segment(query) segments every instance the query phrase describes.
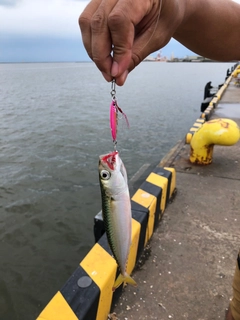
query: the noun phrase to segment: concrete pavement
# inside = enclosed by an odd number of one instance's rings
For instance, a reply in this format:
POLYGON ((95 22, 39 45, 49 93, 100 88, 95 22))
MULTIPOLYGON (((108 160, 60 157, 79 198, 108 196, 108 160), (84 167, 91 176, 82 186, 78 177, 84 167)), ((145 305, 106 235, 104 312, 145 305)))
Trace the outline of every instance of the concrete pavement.
MULTIPOLYGON (((213 163, 207 166, 195 166, 188 161, 190 146, 180 141, 169 155, 159 165, 174 167, 177 172, 177 195, 168 206, 161 221, 145 251, 145 255, 148 259, 134 271, 133 277, 139 285, 135 288, 127 286, 114 308, 111 319, 133 320, 150 319, 167 320, 171 319, 208 320, 224 319, 225 311, 232 293, 231 285, 238 251, 240 246, 239 224, 240 220, 239 210, 240 206, 240 143, 230 147, 214 146, 213 163)), ((240 88, 235 87, 232 80, 215 111, 212 118, 224 117, 234 119, 240 126, 240 88)))

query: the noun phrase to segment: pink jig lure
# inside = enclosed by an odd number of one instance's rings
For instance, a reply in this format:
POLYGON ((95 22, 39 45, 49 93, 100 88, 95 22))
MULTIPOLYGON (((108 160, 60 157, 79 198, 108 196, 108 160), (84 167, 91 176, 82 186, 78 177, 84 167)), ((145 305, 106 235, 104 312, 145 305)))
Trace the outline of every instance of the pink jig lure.
POLYGON ((118 118, 118 112, 120 112, 124 117, 127 125, 129 128, 129 123, 126 115, 118 105, 117 102, 115 94, 116 94, 115 85, 115 80, 113 80, 112 83, 112 88, 111 93, 112 97, 112 101, 110 105, 110 127, 114 146, 116 149, 117 139, 117 130, 119 116, 118 118))

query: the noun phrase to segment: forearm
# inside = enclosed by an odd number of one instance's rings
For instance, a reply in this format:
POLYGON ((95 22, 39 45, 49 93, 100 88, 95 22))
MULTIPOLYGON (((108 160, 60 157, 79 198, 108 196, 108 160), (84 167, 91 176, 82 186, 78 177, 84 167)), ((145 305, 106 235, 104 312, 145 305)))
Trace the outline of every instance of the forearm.
POLYGON ((240 60, 240 5, 230 0, 179 0, 180 9, 183 10, 182 20, 173 36, 173 37, 191 50, 203 56, 220 61, 240 60))

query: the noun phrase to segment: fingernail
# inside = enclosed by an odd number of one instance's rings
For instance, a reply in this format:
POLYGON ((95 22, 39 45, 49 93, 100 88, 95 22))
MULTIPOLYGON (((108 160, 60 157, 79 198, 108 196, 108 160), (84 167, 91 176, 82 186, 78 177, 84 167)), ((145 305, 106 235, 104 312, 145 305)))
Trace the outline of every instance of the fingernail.
POLYGON ((112 65, 111 72, 112 77, 113 77, 117 76, 119 69, 119 68, 118 64, 115 60, 112 65))
POLYGON ((119 81, 121 84, 122 86, 124 84, 128 75, 128 70, 124 71, 124 72, 119 78, 120 81, 119 81))

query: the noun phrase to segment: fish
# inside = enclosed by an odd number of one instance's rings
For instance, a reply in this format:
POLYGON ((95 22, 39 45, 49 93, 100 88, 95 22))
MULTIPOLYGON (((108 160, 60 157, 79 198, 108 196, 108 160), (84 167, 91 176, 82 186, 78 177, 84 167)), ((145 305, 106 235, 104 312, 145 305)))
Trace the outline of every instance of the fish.
POLYGON ((113 286, 113 291, 123 283, 124 285, 127 283, 136 286, 136 282, 129 276, 126 270, 128 257, 131 243, 132 226, 131 203, 128 185, 127 173, 124 165, 119 155, 118 151, 114 151, 107 154, 99 156, 99 178, 102 201, 102 210, 104 225, 109 245, 120 270, 120 273, 113 286))

